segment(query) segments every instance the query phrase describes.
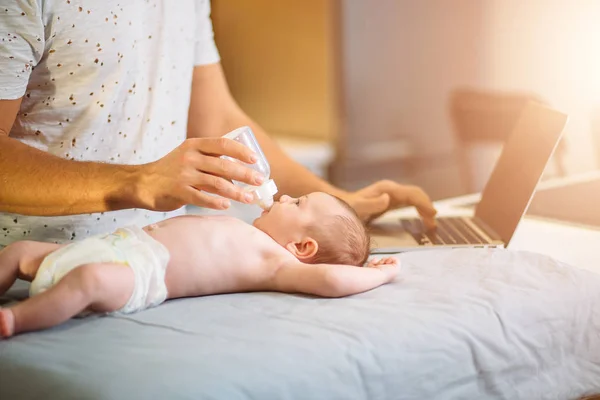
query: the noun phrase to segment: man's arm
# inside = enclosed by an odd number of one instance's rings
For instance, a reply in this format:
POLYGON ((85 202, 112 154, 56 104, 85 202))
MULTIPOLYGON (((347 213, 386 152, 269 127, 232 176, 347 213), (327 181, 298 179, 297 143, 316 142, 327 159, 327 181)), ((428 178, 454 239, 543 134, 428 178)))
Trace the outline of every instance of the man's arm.
POLYGON ((251 127, 271 166, 272 177, 276 182, 279 189, 278 195, 286 194, 296 197, 315 191, 321 191, 337 196, 350 204, 362 219, 368 221, 390 209, 406 206, 415 206, 427 226, 435 226, 434 218, 436 211, 426 193, 418 187, 402 185, 391 181, 379 181, 357 192, 349 192, 339 189, 318 177, 288 156, 266 132, 240 109, 229 90, 220 63, 194 67, 191 100, 188 119, 188 138, 221 136, 234 129, 246 125, 251 127))
POLYGON ((52 216, 100 212, 130 208, 143 208, 160 211, 174 210, 186 204, 222 209, 229 207, 229 201, 220 197, 206 195, 205 191, 243 202, 250 202, 252 198, 246 199, 242 190, 233 185, 229 180, 233 179, 256 185, 255 172, 239 164, 218 158, 220 154, 250 162, 253 156, 250 149, 232 140, 216 138, 188 140, 161 159, 144 165, 119 165, 104 163, 67 160, 36 149, 8 136, 20 104, 20 100, 0 100, 0 211, 29 215, 52 216))
POLYGON ((273 279, 273 290, 289 293, 301 293, 312 294, 324 297, 342 297, 364 292, 375 288, 393 280, 397 274, 398 268, 397 260, 393 258, 389 258, 372 262, 366 267, 360 267, 345 265, 319 264, 305 264, 297 261, 281 266, 277 271, 273 279))
POLYGON ((15 100, 0 100, 0 211, 31 215, 63 215, 105 211, 135 206, 130 199, 135 167, 127 166, 65 160, 34 148, 9 137, 9 132, 13 124, 22 99, 15 100))

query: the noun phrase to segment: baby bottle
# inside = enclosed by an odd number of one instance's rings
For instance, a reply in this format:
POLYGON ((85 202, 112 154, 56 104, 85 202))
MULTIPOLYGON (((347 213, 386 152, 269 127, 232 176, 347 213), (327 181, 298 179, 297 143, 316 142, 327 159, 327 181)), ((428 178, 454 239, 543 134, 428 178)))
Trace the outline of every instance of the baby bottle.
POLYGON ((258 157, 257 163, 251 164, 247 164, 227 156, 222 156, 223 158, 240 163, 260 173, 265 178, 265 182, 259 186, 249 185, 245 183, 233 180, 233 183, 248 192, 253 192, 255 200, 254 203, 259 205, 263 209, 268 210, 273 204, 273 197, 278 191, 276 184, 270 177, 270 166, 259 145, 250 127, 244 126, 230 132, 223 137, 234 140, 248 147, 255 152, 258 157))

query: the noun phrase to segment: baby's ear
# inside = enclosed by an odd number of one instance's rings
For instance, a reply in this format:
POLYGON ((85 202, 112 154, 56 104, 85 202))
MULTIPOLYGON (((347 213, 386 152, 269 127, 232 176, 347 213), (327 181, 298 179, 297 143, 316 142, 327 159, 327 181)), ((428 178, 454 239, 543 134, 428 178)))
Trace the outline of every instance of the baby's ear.
POLYGON ((316 240, 310 237, 305 237, 299 242, 292 242, 288 243, 285 247, 289 251, 299 260, 303 262, 309 260, 315 256, 318 250, 318 244, 316 240))

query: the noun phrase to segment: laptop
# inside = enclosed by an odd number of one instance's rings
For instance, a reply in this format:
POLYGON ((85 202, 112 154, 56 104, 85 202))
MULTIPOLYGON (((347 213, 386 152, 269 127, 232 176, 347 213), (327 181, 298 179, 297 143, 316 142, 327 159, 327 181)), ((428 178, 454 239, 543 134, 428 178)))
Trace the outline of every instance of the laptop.
POLYGON ((433 230, 426 230, 418 218, 403 218, 393 221, 376 222, 371 226, 372 254, 392 253, 437 248, 474 248, 507 247, 534 194, 540 178, 560 139, 567 120, 567 115, 531 101, 524 109, 513 131, 504 145, 502 152, 482 193, 480 202, 476 205, 474 215, 466 217, 437 217, 437 227, 433 230))

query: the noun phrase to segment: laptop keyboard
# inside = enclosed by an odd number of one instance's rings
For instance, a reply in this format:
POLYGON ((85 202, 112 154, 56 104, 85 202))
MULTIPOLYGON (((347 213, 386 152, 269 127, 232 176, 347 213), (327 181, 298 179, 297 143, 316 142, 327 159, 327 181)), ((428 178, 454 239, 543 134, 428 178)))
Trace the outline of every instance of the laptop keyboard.
POLYGON ((402 227, 412 235, 417 242, 422 245, 443 245, 488 244, 489 242, 484 238, 460 217, 441 217, 437 219, 437 227, 433 230, 426 230, 423 225, 420 219, 401 219, 402 227))

